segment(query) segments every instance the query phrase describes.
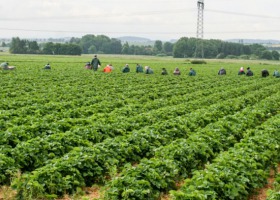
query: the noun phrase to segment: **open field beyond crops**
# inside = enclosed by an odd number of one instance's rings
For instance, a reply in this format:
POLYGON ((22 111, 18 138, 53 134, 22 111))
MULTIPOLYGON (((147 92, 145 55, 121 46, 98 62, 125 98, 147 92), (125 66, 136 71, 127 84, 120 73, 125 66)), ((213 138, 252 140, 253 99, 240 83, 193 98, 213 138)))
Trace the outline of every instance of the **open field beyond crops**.
POLYGON ((93 55, 71 56, 41 56, 0 54, 0 62, 7 61, 17 69, 13 71, 0 71, 0 184, 2 188, 0 196, 11 194, 19 199, 54 199, 69 195, 80 196, 76 199, 91 199, 87 193, 94 192, 96 197, 108 200, 127 199, 151 200, 164 199, 246 199, 253 193, 266 184, 271 170, 275 169, 280 158, 280 80, 273 77, 261 78, 261 70, 265 68, 272 74, 275 69, 280 69, 280 62, 227 60, 206 60, 207 64, 201 65, 192 65, 188 59, 181 59, 135 56, 99 55, 102 65, 98 72, 84 69, 85 63, 91 61, 93 55), (154 71, 154 75, 135 74, 136 63, 150 66, 154 71), (237 72, 242 65, 245 69, 250 66, 254 73, 254 77, 238 76, 237 72), (114 66, 114 71, 110 74, 101 73, 102 68, 110 63, 114 66), (127 62, 132 70, 127 74, 121 73, 121 69, 127 62), (196 70, 197 76, 189 78, 188 73, 190 66, 196 70), (217 76, 218 71, 223 66, 227 71, 227 76, 217 76), (182 75, 177 77, 171 73, 178 66, 182 75), (159 75, 163 66, 170 73, 166 76, 159 75), (52 70, 42 69, 49 61, 52 70))

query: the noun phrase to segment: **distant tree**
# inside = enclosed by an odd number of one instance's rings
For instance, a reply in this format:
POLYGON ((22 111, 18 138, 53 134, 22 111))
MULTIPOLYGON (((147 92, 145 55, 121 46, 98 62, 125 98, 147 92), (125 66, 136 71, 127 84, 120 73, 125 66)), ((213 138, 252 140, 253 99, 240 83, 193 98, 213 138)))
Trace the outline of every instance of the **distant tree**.
POLYGON ((10 49, 11 54, 12 53, 23 54, 27 53, 27 41, 25 40, 20 40, 20 38, 18 37, 14 37, 16 38, 12 38, 10 49))
POLYGON ((161 53, 163 50, 163 46, 162 41, 158 40, 156 40, 154 44, 154 46, 153 50, 155 54, 161 53))
POLYGON ((171 55, 173 51, 173 43, 169 42, 165 42, 163 45, 163 50, 167 55, 171 55))
POLYGON ((250 46, 246 45, 243 45, 243 51, 245 55, 250 55, 251 54, 251 50, 250 46))
POLYGON ((2 42, 1 46, 4 47, 6 47, 7 46, 5 42, 2 42))
POLYGON ((95 45, 91 45, 88 50, 87 52, 90 54, 94 54, 97 53, 97 49, 96 49, 95 45))
POLYGON ((182 37, 184 38, 181 38, 178 40, 174 46, 173 51, 173 56, 176 58, 182 58, 187 57, 187 53, 186 52, 188 47, 187 44, 188 38, 186 37, 182 37))
POLYGON ((61 53, 65 51, 64 50, 62 46, 62 44, 58 43, 54 43, 53 50, 53 54, 56 55, 64 55, 61 53))
POLYGON ((194 38, 190 38, 184 37, 182 38, 180 38, 175 44, 173 48, 173 56, 179 58, 193 57, 195 52, 196 45, 196 41, 198 41, 194 38))
POLYGON ((151 45, 150 45, 143 47, 144 49, 144 55, 152 55, 153 53, 153 49, 151 45))
POLYGON ((43 53, 46 54, 63 55, 81 55, 82 51, 81 47, 79 45, 75 44, 64 44, 48 42, 48 43, 45 44, 43 48, 43 53))
POLYGON ((136 46, 134 45, 130 45, 128 54, 131 55, 135 55, 136 46))
MULTIPOLYGON (((82 49, 82 53, 86 54, 90 53, 88 52, 89 48, 93 45, 95 45, 94 39, 95 41, 95 36, 90 34, 87 35, 83 36, 80 40, 79 44, 82 49)), ((95 46, 96 47, 96 51, 98 51, 97 47, 95 46)))
POLYGON ((272 60, 273 58, 272 53, 270 51, 266 50, 264 51, 262 51, 260 57, 262 59, 272 60))
POLYGON ((27 41, 27 44, 28 48, 27 53, 36 54, 40 53, 39 49, 40 50, 38 43, 36 42, 38 41, 27 41))
MULTIPOLYGON (((229 56, 231 58, 236 58, 240 56, 244 57, 244 55, 249 55, 253 54, 259 57, 266 55, 267 53, 263 55, 263 51, 266 51, 266 48, 263 46, 258 44, 248 45, 239 44, 239 43, 226 42, 219 40, 203 40, 203 47, 204 57, 207 58, 221 58, 229 56)), ((190 38, 185 37, 181 38, 174 44, 173 49, 173 56, 176 57, 194 57, 194 55, 196 47, 198 40, 195 38, 190 38)), ((199 49, 198 53, 202 52, 199 49)), ((199 57, 202 55, 196 55, 199 57)), ((276 57, 278 56, 275 53, 276 57)))
POLYGON ((101 51, 105 53, 109 53, 107 52, 110 51, 109 46, 111 46, 107 44, 111 42, 111 41, 109 37, 104 35, 97 35, 94 39, 94 45, 96 46, 97 50, 97 51, 101 51))
POLYGON ((101 47, 100 45, 98 49, 97 47, 97 52, 100 53, 102 52, 102 54, 106 53, 104 54, 110 54, 110 44, 106 42, 107 43, 102 43, 101 47))
POLYGON ((75 44, 64 44, 64 46, 65 46, 67 50, 66 51, 66 55, 81 55, 82 51, 81 47, 79 45, 75 44))
POLYGON ((54 48, 54 43, 52 42, 47 42, 49 43, 45 43, 43 46, 43 54, 54 54, 55 46, 54 48))
POLYGON ((145 54, 144 51, 144 49, 145 51, 144 46, 135 46, 134 50, 134 54, 137 55, 144 55, 145 54))
POLYGON ((280 55, 278 51, 273 50, 271 53, 272 54, 273 60, 279 60, 280 55))
POLYGON ((112 38, 110 42, 110 53, 115 54, 121 54, 122 50, 122 45, 120 40, 112 38))
POLYGON ((78 38, 72 37, 69 42, 69 43, 74 44, 79 44, 81 40, 82 39, 78 38))
POLYGON ((40 50, 39 46, 37 42, 38 41, 34 41, 22 40, 18 37, 14 38, 12 38, 10 49, 11 54, 12 53, 23 54, 37 54, 41 53, 40 50))
POLYGON ((244 50, 243 51, 243 46, 245 45, 236 43, 228 42, 224 42, 220 41, 221 45, 221 51, 218 53, 224 53, 224 55, 233 55, 238 56, 242 54, 243 54, 244 50))
POLYGON ((267 50, 266 49, 264 46, 263 46, 259 44, 251 44, 253 45, 249 45, 251 49, 251 54, 254 54, 260 57, 262 57, 262 52, 267 50))
POLYGON ((207 41, 208 40, 204 41, 203 45, 204 51, 204 57, 207 58, 215 58, 218 54, 218 48, 216 46, 214 41, 209 40, 207 41))
POLYGON ((121 53, 124 54, 129 54, 129 47, 130 49, 128 42, 127 42, 122 46, 122 50, 121 53))
POLYGON ((102 35, 97 35, 97 36, 88 34, 90 35, 88 35, 83 36, 80 40, 77 38, 71 38, 70 43, 75 43, 79 44, 82 49, 82 52, 86 54, 91 53, 96 53, 100 52, 108 54, 120 54, 122 50, 122 46, 121 41, 113 38, 114 39, 110 39, 108 36, 102 35))

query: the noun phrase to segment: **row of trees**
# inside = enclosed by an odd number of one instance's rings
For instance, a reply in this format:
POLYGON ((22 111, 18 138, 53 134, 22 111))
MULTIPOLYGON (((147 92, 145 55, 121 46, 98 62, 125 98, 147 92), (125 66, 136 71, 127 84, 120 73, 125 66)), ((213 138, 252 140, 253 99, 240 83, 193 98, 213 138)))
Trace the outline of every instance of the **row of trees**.
POLYGON ((36 41, 21 40, 19 37, 15 37, 17 38, 12 38, 12 40, 10 46, 10 51, 11 53, 22 54, 36 54, 40 53, 40 49, 39 46, 36 41))
POLYGON ((12 38, 12 40, 10 44, 10 52, 16 54, 45 54, 64 55, 81 55, 82 51, 81 47, 79 45, 73 44, 68 44, 56 43, 48 42, 44 44, 40 47, 36 41, 22 40, 18 37, 14 38, 12 38))
POLYGON ((154 46, 148 45, 147 46, 141 45, 129 45, 128 42, 122 44, 120 40, 112 38, 112 39, 104 35, 98 35, 96 36, 91 34, 87 34, 89 35, 86 35, 81 38, 71 38, 70 43, 79 45, 82 49, 82 53, 87 54, 97 53, 114 54, 138 55, 154 55, 161 54, 172 55, 173 51, 173 44, 169 42, 161 43, 163 42, 159 40, 155 41, 155 42, 154 46))
POLYGON ((190 57, 197 57, 202 58, 202 51, 204 54, 204 58, 216 58, 220 59, 227 58, 237 58, 248 59, 252 58, 257 59, 279 60, 279 55, 278 51, 272 50, 274 51, 269 51, 263 46, 259 44, 246 45, 242 44, 229 42, 225 42, 220 40, 204 40, 202 41, 195 38, 190 38, 184 37, 179 40, 175 43, 173 50, 173 56, 177 58, 190 57))
POLYGON ((84 36, 81 38, 73 38, 67 43, 55 43, 49 42, 38 45, 36 41, 21 40, 17 37, 12 39, 10 46, 10 53, 29 54, 40 54, 71 55, 92 54, 98 53, 99 54, 115 54, 138 55, 145 55, 172 56, 176 58, 216 58, 221 59, 226 58, 259 59, 279 60, 279 53, 275 50, 270 51, 263 46, 258 44, 246 45, 237 43, 221 41, 222 40, 202 40, 194 38, 190 38, 184 37, 180 39, 175 43, 167 42, 163 42, 159 40, 155 41, 154 45, 131 45, 127 42, 122 44, 120 40, 113 38, 112 39, 104 35, 97 35, 97 36, 89 34, 84 36))
POLYGON ((81 47, 79 45, 71 44, 65 44, 59 43, 47 42, 49 43, 45 43, 43 47, 42 52, 44 54, 62 55, 81 55, 82 51, 81 47))
POLYGON ((156 40, 153 46, 149 45, 129 45, 128 42, 122 44, 120 40, 115 39, 111 39, 104 35, 97 35, 97 36, 89 34, 84 36, 81 38, 71 38, 70 43, 79 45, 82 49, 82 53, 87 54, 97 53, 114 54, 139 55, 147 55, 172 56, 176 58, 181 58, 185 57, 192 58, 196 57, 201 58, 202 56, 202 50, 196 48, 203 46, 204 58, 217 58, 221 59, 226 58, 257 59, 279 60, 279 52, 274 50, 272 51, 267 50, 264 46, 258 44, 246 45, 237 43, 229 42, 225 42, 221 40, 204 40, 202 41, 195 38, 190 38, 184 37, 179 40, 175 43, 167 42, 163 42, 159 40, 156 40), (198 43, 203 45, 197 45, 198 43))

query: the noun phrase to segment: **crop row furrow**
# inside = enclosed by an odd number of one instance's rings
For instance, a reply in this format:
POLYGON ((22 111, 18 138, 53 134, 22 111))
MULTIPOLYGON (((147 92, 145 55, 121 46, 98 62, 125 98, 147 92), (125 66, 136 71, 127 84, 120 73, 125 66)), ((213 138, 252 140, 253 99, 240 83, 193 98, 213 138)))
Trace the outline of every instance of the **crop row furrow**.
POLYGON ((15 147, 19 143, 33 138, 38 136, 42 137, 45 135, 49 135, 68 131, 85 136, 92 142, 99 142, 108 137, 113 137, 119 135, 124 135, 128 132, 137 129, 156 123, 158 119, 167 120, 184 114, 200 108, 206 107, 222 99, 225 99, 239 95, 246 95, 246 89, 253 91, 270 84, 274 84, 274 82, 267 82, 265 83, 256 83, 238 88, 224 87, 224 91, 220 92, 219 88, 210 90, 211 95, 206 97, 204 92, 199 93, 194 95, 196 98, 191 95, 184 98, 186 100, 179 104, 161 108, 144 114, 140 114, 126 118, 128 116, 119 115, 116 117, 101 117, 97 119, 93 118, 89 119, 66 119, 52 123, 53 117, 48 120, 41 119, 37 122, 33 122, 33 120, 27 117, 20 120, 28 121, 34 123, 30 126, 26 125, 22 126, 16 126, 7 130, 7 131, 1 133, 0 144, 4 145, 5 144, 15 147), (195 99, 199 97, 199 100, 195 99))
POLYGON ((280 116, 279 114, 266 122, 260 127, 254 130, 244 139, 226 152, 223 152, 209 164, 206 165, 204 170, 194 171, 191 179, 186 180, 180 191, 173 191, 172 193, 173 199, 181 200, 182 199, 199 199, 203 200, 210 199, 247 199, 250 193, 251 193, 256 189, 264 186, 267 182, 269 175, 270 168, 280 161, 280 150, 279 146, 280 140, 280 116))
MULTIPOLYGON (((94 182, 104 181, 105 176, 109 174, 112 169, 112 166, 120 166, 125 163, 138 161, 143 157, 148 157, 153 155, 155 148, 169 143, 169 141, 174 139, 188 137, 188 124, 185 124, 195 116, 191 113, 189 118, 177 122, 184 128, 180 130, 172 128, 157 133, 157 131, 152 129, 147 129, 129 136, 116 138, 113 140, 105 140, 104 142, 94 146, 94 148, 76 148, 61 158, 52 160, 50 163, 43 167, 37 169, 30 174, 26 174, 22 177, 25 181, 26 189, 32 189, 34 181, 40 184, 36 184, 36 190, 40 190, 40 193, 50 193, 61 194, 66 191, 73 192, 78 187, 86 185, 90 185, 94 182)), ((253 105, 269 94, 277 91, 277 85, 274 87, 266 88, 245 97, 240 97, 237 101, 229 100, 221 103, 221 106, 217 105, 211 106, 206 114, 203 109, 204 116, 197 112, 194 121, 191 123, 197 123, 196 126, 202 126, 217 120, 228 113, 233 113, 244 108, 244 101, 248 102, 246 106, 253 105), (223 112, 218 112, 220 109, 224 109, 223 112), (211 120, 208 122, 209 116, 211 120), (204 119, 207 121, 200 121, 204 119)), ((259 113, 255 118, 260 118, 259 113)), ((178 123, 174 126, 178 127, 178 123)))
POLYGON ((158 199, 161 192, 162 192, 175 187, 175 182, 180 179, 185 178, 190 176, 192 171, 198 169, 202 169, 206 163, 211 161, 216 155, 232 146, 245 136, 245 138, 247 133, 246 130, 253 128, 257 125, 263 123, 263 121, 272 116, 271 113, 276 114, 280 106, 279 97, 280 93, 279 93, 265 99, 251 107, 248 107, 241 111, 231 116, 226 116, 215 123, 210 124, 203 129, 191 135, 186 139, 179 139, 175 140, 169 145, 161 147, 157 149, 154 157, 150 160, 144 159, 136 166, 127 166, 119 176, 107 184, 109 188, 106 192, 106 199, 114 200, 121 199, 158 199), (246 118, 246 123, 244 123, 244 118, 246 118))
MULTIPOLYGON (((150 99, 146 97, 151 91, 147 92, 144 87, 144 93, 138 97, 137 95, 140 91, 135 92, 134 99, 127 97, 127 94, 117 93, 116 97, 112 94, 106 99, 103 94, 99 96, 92 92, 88 95, 82 92, 80 92, 84 95, 73 101, 73 97, 72 97, 66 101, 56 101, 52 98, 42 98, 42 96, 38 96, 37 98, 21 95, 19 99, 13 98, 10 100, 6 98, 1 104, 5 110, 0 111, 0 118, 4 118, 7 122, 11 119, 13 119, 17 116, 20 117, 22 113, 26 116, 30 115, 38 117, 41 117, 48 114, 56 114, 56 117, 71 117, 75 116, 76 117, 80 115, 85 117, 93 115, 104 115, 104 113, 117 112, 121 108, 125 108, 130 104, 130 111, 135 104, 135 109, 139 112, 144 112, 148 110, 155 109, 166 105, 170 105, 170 101, 174 104, 186 98, 186 95, 192 95, 194 92, 197 93, 197 89, 200 88, 199 92, 207 94, 207 89, 213 88, 213 87, 222 89, 226 85, 237 85, 241 83, 235 81, 234 83, 230 80, 228 81, 209 84, 203 84, 204 87, 202 91, 200 83, 193 87, 179 86, 183 88, 172 87, 171 89, 167 88, 167 91, 161 91, 154 95, 160 95, 160 98, 154 100, 144 104, 139 101, 139 97, 150 99), (73 109, 74 107, 76 112, 72 113, 65 112, 65 116, 61 111, 73 109), (175 94, 176 91, 180 91, 180 94, 175 94), (9 107, 14 107, 18 109, 12 109, 9 107), (78 101, 82 101, 76 105, 78 101), (85 98, 86 95, 90 98, 85 98), (32 101, 33 98, 37 101, 32 101), (82 113, 78 112, 82 110, 82 113)), ((25 120, 21 123, 28 124, 29 120, 25 120)), ((54 119, 59 120, 59 118, 54 119)), ((128 93, 132 91, 128 91, 128 93)))
MULTIPOLYGON (((28 141, 19 143, 10 153, 20 166, 20 169, 24 171, 31 171, 35 168, 43 166, 47 162, 51 159, 61 156, 77 146, 89 146, 89 143, 84 141, 85 140, 93 141, 91 140, 92 135, 87 132, 78 132, 75 131, 63 133, 53 134, 51 136, 37 137, 28 141), (56 142, 54 139, 58 138, 56 142)), ((233 112, 237 109, 239 109, 243 106, 243 102, 239 98, 236 100, 232 99, 228 105, 226 101, 224 107, 223 104, 216 105, 219 107, 215 107, 215 104, 212 105, 212 111, 207 111, 209 109, 199 110, 198 114, 195 113, 191 115, 187 114, 188 119, 185 119, 185 123, 188 124, 188 128, 183 126, 179 128, 180 127, 173 127, 181 131, 185 131, 194 132, 199 126, 202 127, 211 122, 216 120, 224 114, 233 112), (233 109, 229 105, 235 106, 237 108, 233 109), (204 113, 204 115, 201 119, 201 113, 204 113), (222 112, 218 109, 223 109, 223 112, 222 112), (211 116, 215 116, 211 120, 211 116), (204 121, 200 120, 204 119, 204 121)), ((179 107, 175 107, 175 110, 170 110, 173 112, 167 115, 164 109, 161 116, 160 114, 157 118, 161 118, 160 126, 159 127, 156 122, 150 129, 158 130, 156 132, 163 131, 166 129, 170 129, 169 125, 174 123, 174 120, 172 118, 171 123, 165 120, 165 125, 161 124, 165 118, 164 115, 170 117, 170 115, 176 119, 177 115, 182 115, 186 110, 197 109, 197 102, 195 102, 190 104, 186 104, 184 108, 179 107), (176 109, 178 109, 180 113, 176 112, 176 109)), ((114 127, 116 128, 119 127, 124 129, 128 127, 121 123, 118 126, 117 122, 114 127)), ((234 91, 232 91, 226 95, 227 98, 234 95, 239 94, 234 91)), ((214 93, 215 97, 211 97, 211 101, 215 101, 215 98, 220 98, 223 96, 215 95, 214 93)), ((127 124, 128 124, 133 125, 134 118, 132 118, 131 124, 128 117, 127 124)), ((205 105, 209 102, 206 97, 205 101, 199 102, 205 105)), ((266 90, 266 94, 269 94, 270 90, 270 85, 269 89, 263 88, 266 90)), ((134 126, 133 129, 141 128, 134 126)), ((255 92, 258 96, 259 90, 255 92)))

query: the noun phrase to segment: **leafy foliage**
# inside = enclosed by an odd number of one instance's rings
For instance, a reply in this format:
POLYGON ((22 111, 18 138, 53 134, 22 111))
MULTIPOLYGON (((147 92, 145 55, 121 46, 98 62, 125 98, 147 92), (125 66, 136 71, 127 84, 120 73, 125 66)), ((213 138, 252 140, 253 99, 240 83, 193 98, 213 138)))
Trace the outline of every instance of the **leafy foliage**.
MULTIPOLYGON (((136 60, 130 58, 100 57, 103 63, 113 63, 115 69, 110 75, 83 69, 86 60, 92 57, 37 56, 35 57, 10 55, 2 58, 18 66, 15 71, 1 73, 0 116, 0 184, 11 184, 17 191, 19 199, 37 199, 56 198, 66 193, 75 193, 95 183, 107 186, 106 199, 157 199, 161 194, 177 188, 177 183, 183 179, 194 178, 198 172, 203 172, 205 168, 219 161, 221 165, 212 169, 206 182, 214 189, 192 190, 193 197, 203 199, 204 195, 222 199, 232 198, 241 199, 262 183, 266 176, 266 171, 278 158, 279 152, 272 140, 277 140, 277 134, 270 139, 265 135, 274 133, 280 127, 276 118, 279 114, 279 84, 274 77, 264 79, 256 76, 250 78, 236 75, 240 67, 240 63, 215 63, 207 60, 207 66, 197 65, 198 76, 189 79, 188 70, 191 64, 182 59, 168 60, 171 58, 143 58, 136 60), (222 167, 221 157, 241 145, 250 146, 249 142, 259 147, 252 147, 255 153, 244 155, 244 159, 235 157, 230 160, 231 152, 227 160, 236 168, 227 170, 222 167), (121 68, 127 63, 132 67, 135 62, 151 66, 155 73, 150 76, 135 73, 121 74, 121 68), (52 71, 41 70, 46 61, 52 59, 52 71), (222 77, 216 74, 221 65, 227 69, 227 75, 222 77), (171 73, 178 65, 183 75, 177 77, 171 73), (159 75, 163 66, 170 72, 168 76, 159 75), (223 180, 220 185, 211 179, 223 180), (225 192, 222 186, 226 184, 230 185, 225 192), (239 174, 245 174, 239 183, 239 174), (226 173, 222 177, 216 171, 226 173), (253 178, 245 169, 252 171, 253 178), (248 167, 246 160, 254 165, 248 167), (232 185, 231 178, 236 183, 232 185), (257 144, 257 139, 262 142, 257 144), (261 139, 258 135, 264 135, 261 139), (266 147, 271 143, 272 147, 266 147), (232 178, 228 175, 233 174, 232 178)), ((249 64, 257 74, 264 66, 257 64, 249 64)), ((274 65, 265 65, 268 70, 274 70, 274 65)), ((185 196, 183 188, 179 193, 185 196)), ((248 153, 250 148, 244 147, 248 153)))

